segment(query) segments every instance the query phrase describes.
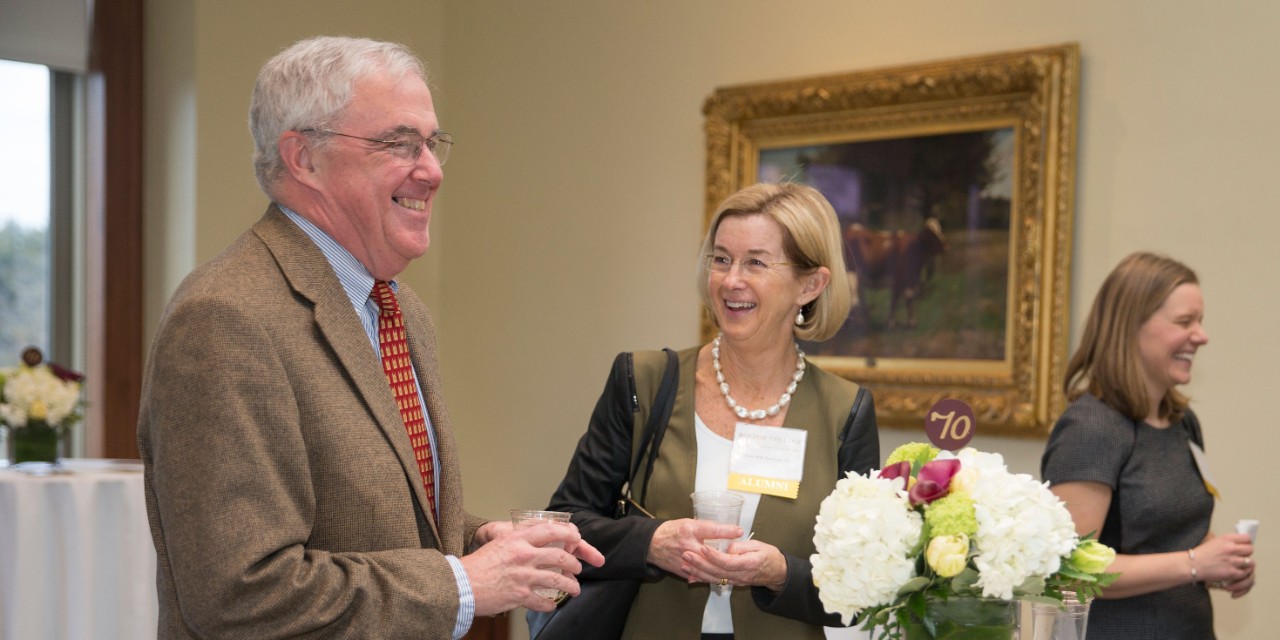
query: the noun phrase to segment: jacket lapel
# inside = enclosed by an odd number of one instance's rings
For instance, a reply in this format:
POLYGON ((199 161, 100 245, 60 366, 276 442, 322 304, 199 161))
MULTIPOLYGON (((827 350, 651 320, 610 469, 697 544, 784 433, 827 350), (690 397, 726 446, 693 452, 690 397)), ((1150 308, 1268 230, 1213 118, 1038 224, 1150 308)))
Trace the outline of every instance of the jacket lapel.
MULTIPOLYGON (((269 248, 294 291, 311 302, 317 330, 328 343, 353 382, 355 389, 391 445, 414 492, 419 508, 423 514, 429 513, 426 496, 410 441, 378 356, 374 351, 345 291, 324 255, 305 233, 291 221, 273 203, 264 216, 254 227, 254 231, 269 248)), ((420 517, 419 522, 425 520, 438 545, 441 536, 429 517, 420 517)))

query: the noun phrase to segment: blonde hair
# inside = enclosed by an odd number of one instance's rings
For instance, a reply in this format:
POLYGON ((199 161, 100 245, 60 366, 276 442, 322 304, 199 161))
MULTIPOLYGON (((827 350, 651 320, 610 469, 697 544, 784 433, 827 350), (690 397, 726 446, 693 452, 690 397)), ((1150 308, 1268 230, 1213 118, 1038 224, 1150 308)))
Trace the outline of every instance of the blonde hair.
MULTIPOLYGON (((1171 293, 1181 284, 1199 284, 1195 272, 1185 265, 1168 257, 1146 252, 1136 252, 1124 258, 1106 278, 1096 296, 1087 318, 1080 344, 1068 364, 1063 388, 1071 401, 1088 392, 1134 421, 1146 419, 1150 404, 1137 336, 1141 328, 1160 308, 1171 293)), ((1159 401, 1158 416, 1176 423, 1187 406, 1188 399, 1171 387, 1159 401)))
POLYGON ((717 229, 725 217, 763 215, 778 223, 783 233, 783 248, 787 261, 797 264, 800 272, 811 272, 823 266, 830 270, 831 280, 819 296, 803 307, 804 322, 794 328, 798 338, 811 341, 823 341, 836 334, 848 317, 851 299, 839 225, 834 209, 821 193, 809 186, 793 183, 774 184, 759 183, 744 188, 727 198, 718 208, 711 221, 702 245, 697 268, 697 286, 702 301, 709 310, 712 306, 708 285, 708 266, 702 257, 713 252, 717 229))

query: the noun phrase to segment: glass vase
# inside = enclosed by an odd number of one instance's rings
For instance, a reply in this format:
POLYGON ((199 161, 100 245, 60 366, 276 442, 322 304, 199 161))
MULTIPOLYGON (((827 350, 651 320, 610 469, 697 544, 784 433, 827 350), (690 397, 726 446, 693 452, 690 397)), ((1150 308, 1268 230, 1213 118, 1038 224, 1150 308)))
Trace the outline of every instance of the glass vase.
POLYGON ((946 599, 927 599, 923 618, 912 614, 904 630, 905 640, 1017 640, 1019 635, 1020 607, 1018 601, 976 597, 951 597, 946 599))
POLYGON ((29 421, 27 425, 22 427, 10 427, 8 431, 8 458, 11 465, 29 462, 38 462, 57 464, 65 454, 65 438, 61 429, 41 421, 29 421))

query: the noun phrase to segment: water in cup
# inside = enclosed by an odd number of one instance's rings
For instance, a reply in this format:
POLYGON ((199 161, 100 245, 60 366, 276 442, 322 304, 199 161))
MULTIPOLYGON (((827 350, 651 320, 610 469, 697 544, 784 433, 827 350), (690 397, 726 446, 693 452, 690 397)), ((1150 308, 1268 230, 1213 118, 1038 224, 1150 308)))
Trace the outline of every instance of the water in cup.
MULTIPOLYGON (((566 523, 570 522, 571 513, 539 510, 510 510, 512 525, 516 530, 551 522, 561 522, 566 523)), ((557 589, 542 588, 533 590, 538 594, 549 599, 558 601, 568 594, 557 589)), ((563 542, 551 542, 548 546, 563 548, 563 542)))
MULTIPOLYGON (((729 524, 739 524, 744 497, 739 494, 729 491, 699 491, 691 494, 693 504, 695 519, 712 521, 729 524)), ((708 539, 703 542, 722 552, 726 551, 731 540, 727 539, 708 539)), ((710 587, 714 593, 726 593, 732 590, 732 585, 722 585, 713 582, 710 587)))

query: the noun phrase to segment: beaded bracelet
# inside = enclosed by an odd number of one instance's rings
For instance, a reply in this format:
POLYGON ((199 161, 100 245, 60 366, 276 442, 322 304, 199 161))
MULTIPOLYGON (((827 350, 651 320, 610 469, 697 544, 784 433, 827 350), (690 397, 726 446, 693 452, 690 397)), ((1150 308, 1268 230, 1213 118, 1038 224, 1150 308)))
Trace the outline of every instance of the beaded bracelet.
POLYGON ((1195 566, 1195 553, 1194 548, 1187 549, 1187 551, 1191 566, 1190 569, 1192 585, 1198 583, 1198 579, 1197 570, 1195 566))

